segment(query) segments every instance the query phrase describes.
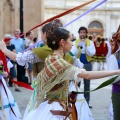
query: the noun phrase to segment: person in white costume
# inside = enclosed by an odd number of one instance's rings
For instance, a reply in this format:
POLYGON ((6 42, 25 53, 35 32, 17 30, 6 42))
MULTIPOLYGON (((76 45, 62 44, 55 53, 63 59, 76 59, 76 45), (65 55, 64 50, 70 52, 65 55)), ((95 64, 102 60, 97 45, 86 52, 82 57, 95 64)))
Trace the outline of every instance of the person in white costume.
MULTIPOLYGON (((95 53, 96 52, 95 47, 93 41, 89 40, 87 36, 88 32, 86 27, 82 26, 81 26, 78 31, 79 37, 74 43, 73 47, 72 47, 71 51, 79 60, 81 62, 84 64, 84 69, 88 71, 92 71, 92 57, 95 53)), ((90 91, 90 80, 84 79, 84 91, 90 91)), ((90 93, 84 93, 84 96, 88 104, 89 105, 90 97, 90 93)), ((78 85, 80 88, 80 83, 78 85)), ((88 107, 92 108, 92 106, 90 106, 88 107)))
MULTIPOLYGON (((113 34, 112 38, 113 36, 113 44, 112 49, 113 47, 112 52, 112 53, 107 62, 107 66, 108 70, 119 70, 120 68, 120 27, 119 25, 118 31, 114 34, 113 34)), ((112 85, 112 98, 111 96, 112 100, 112 103, 110 105, 110 111, 109 109, 110 113, 110 116, 111 120, 119 120, 120 118, 120 113, 119 115, 120 111, 120 77, 118 77, 114 83, 112 85)))
MULTIPOLYGON (((11 91, 10 91, 4 78, 5 76, 6 78, 8 74, 6 73, 8 72, 2 71, 1 70, 0 79, 0 120, 22 120, 22 119, 19 109, 15 100, 12 95, 11 91)), ((8 60, 7 65, 9 69, 13 66, 11 62, 9 61, 8 60)), ((0 60, 0 61, 0 65, 2 68, 3 64, 2 60, 0 60)))

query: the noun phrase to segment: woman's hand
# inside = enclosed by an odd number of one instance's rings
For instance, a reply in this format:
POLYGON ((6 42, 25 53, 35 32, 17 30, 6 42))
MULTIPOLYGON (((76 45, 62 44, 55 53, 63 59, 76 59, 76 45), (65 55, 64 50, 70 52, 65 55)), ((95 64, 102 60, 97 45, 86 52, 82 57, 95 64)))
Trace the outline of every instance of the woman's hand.
POLYGON ((1 41, 0 42, 0 50, 3 51, 4 51, 4 50, 6 47, 6 45, 3 40, 1 41))
POLYGON ((8 73, 7 72, 3 72, 2 75, 3 77, 7 77, 8 75, 8 73))

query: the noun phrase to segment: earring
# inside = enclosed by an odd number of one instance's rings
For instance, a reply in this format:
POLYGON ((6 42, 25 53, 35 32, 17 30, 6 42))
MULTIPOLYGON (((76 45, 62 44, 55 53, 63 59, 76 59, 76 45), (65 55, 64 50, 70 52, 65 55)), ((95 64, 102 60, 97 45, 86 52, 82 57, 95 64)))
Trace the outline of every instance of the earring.
POLYGON ((61 50, 61 54, 63 58, 64 53, 63 48, 64 50, 64 46, 62 46, 61 50))

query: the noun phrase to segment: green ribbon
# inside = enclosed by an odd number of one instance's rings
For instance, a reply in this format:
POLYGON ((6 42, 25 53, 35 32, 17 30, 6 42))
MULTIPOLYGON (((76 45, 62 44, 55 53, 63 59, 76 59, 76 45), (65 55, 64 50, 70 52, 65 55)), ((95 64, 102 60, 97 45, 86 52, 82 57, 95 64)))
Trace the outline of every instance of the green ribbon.
POLYGON ((107 86, 113 83, 119 76, 116 76, 104 82, 96 88, 94 90, 81 92, 72 91, 72 93, 77 94, 82 94, 88 92, 92 92, 107 86))
POLYGON ((31 111, 34 106, 36 93, 37 93, 37 82, 38 84, 37 80, 33 80, 31 87, 34 89, 32 93, 32 95, 30 100, 30 104, 29 113, 31 111))
POLYGON ((0 65, 0 74, 2 74, 3 70, 3 66, 0 65))

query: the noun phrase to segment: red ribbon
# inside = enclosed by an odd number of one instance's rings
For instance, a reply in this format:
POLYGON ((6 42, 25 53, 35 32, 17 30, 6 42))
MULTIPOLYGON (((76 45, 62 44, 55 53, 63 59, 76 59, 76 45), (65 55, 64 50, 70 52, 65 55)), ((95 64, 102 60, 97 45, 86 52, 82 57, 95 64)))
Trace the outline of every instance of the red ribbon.
POLYGON ((10 74, 8 70, 7 64, 7 60, 6 57, 2 51, 0 51, 0 58, 3 62, 3 65, 5 70, 8 74, 9 79, 15 84, 19 85, 28 89, 33 90, 33 89, 30 85, 23 82, 18 82, 11 79, 10 74))
MULTIPOLYGON (((95 1, 96 0, 91 0, 91 1, 84 3, 78 6, 73 8, 66 11, 51 18, 50 18, 38 25, 29 30, 28 32, 37 28, 43 25, 48 22, 50 22, 57 18, 59 18, 68 14, 83 7, 95 1)), ((6 56, 1 52, 3 51, 0 51, 0 56, 3 62, 4 67, 6 71, 8 73, 9 79, 10 77, 10 76, 7 66, 6 56)), ((28 89, 33 90, 33 88, 29 85, 25 83, 21 82, 18 82, 10 79, 13 83, 19 85, 28 89)), ((24 36, 24 34, 28 33, 27 32, 25 33, 20 35, 19 37, 24 36)))
MULTIPOLYGON (((48 22, 50 22, 57 18, 59 18, 68 14, 83 7, 95 1, 96 0, 91 0, 91 1, 84 3, 78 6, 68 10, 55 16, 50 18, 38 25, 29 30, 28 32, 37 28, 43 25, 48 22)), ((24 33, 19 36, 20 37, 24 36, 27 32, 24 33)))

